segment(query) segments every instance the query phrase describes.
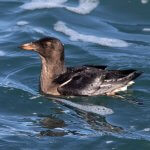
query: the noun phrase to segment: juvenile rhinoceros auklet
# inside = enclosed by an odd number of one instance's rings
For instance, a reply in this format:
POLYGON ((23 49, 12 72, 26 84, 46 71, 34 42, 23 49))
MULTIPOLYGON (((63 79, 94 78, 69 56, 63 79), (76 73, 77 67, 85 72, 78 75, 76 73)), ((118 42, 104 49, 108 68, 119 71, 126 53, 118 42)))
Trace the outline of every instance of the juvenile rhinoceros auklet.
POLYGON ((84 96, 107 95, 115 95, 117 92, 122 91, 127 89, 127 87, 133 83, 133 80, 137 78, 141 73, 141 72, 132 69, 128 70, 105 70, 106 66, 102 66, 86 65, 79 67, 65 67, 64 62, 64 47, 60 40, 57 39, 53 37, 47 37, 36 41, 22 45, 21 48, 25 50, 32 50, 38 52, 41 59, 42 64, 40 80, 40 89, 42 93, 46 94, 60 96, 58 95, 75 96, 84 96))

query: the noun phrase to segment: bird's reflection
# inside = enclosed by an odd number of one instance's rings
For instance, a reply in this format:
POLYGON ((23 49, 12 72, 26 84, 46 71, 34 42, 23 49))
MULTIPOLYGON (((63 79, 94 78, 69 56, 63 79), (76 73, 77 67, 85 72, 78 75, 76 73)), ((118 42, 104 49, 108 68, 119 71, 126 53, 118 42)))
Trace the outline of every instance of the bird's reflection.
POLYGON ((102 116, 98 116, 91 113, 83 113, 81 114, 80 112, 80 114, 86 121, 91 127, 93 129, 100 132, 106 133, 110 132, 108 133, 119 133, 123 131, 123 128, 112 125, 106 121, 106 117, 102 116))
MULTIPOLYGON (((119 127, 111 125, 111 124, 106 121, 106 119, 105 115, 112 114, 113 112, 111 109, 97 105, 85 105, 74 102, 64 99, 50 98, 53 100, 57 103, 60 103, 66 107, 73 109, 76 113, 78 117, 82 118, 90 127, 91 129, 96 131, 100 133, 119 133, 123 131, 123 129, 119 127), (90 110, 91 108, 91 112, 90 110)), ((56 130, 59 128, 64 129, 62 128, 67 128, 68 125, 63 120, 59 119, 58 118, 51 115, 47 116, 43 119, 40 120, 40 125, 45 128, 47 129, 40 132, 40 136, 58 136, 73 135, 77 135, 84 136, 84 134, 82 132, 80 135, 80 131, 73 130, 67 129, 69 130, 56 130)))
POLYGON ((133 96, 134 94, 130 91, 129 93, 129 91, 125 93, 121 93, 117 95, 116 94, 116 99, 117 97, 123 101, 127 101, 129 103, 137 105, 143 105, 144 104, 142 99, 139 98, 135 96, 133 96))
POLYGON ((57 118, 51 115, 45 117, 43 116, 41 116, 45 118, 43 120, 42 118, 39 122, 42 127, 46 129, 41 131, 40 130, 39 136, 63 136, 67 134, 67 133, 63 131, 59 131, 59 132, 52 129, 58 128, 62 128, 66 126, 65 122, 64 121, 57 118))

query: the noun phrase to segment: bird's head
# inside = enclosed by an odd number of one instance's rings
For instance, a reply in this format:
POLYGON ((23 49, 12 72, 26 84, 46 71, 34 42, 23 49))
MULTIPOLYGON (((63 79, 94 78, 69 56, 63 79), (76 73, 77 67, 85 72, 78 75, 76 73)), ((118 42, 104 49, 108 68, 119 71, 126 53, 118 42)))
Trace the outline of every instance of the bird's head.
POLYGON ((63 45, 60 40, 56 39, 58 38, 50 37, 44 37, 46 38, 42 38, 36 41, 31 42, 27 43, 21 45, 20 48, 25 49, 23 50, 34 51, 38 53, 40 53, 38 54, 46 59, 51 59, 52 57, 52 59, 60 57, 60 60, 62 56, 63 58, 64 53, 64 49, 63 45))

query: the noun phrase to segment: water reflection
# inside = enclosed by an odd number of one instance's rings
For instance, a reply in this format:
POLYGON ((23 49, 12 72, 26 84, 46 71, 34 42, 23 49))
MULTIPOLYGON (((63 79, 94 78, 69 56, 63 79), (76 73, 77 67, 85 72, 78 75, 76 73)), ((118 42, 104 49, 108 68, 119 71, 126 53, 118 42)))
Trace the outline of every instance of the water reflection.
POLYGON ((55 137, 60 136, 58 137, 63 136, 67 135, 67 133, 65 132, 58 132, 50 130, 43 130, 45 131, 41 131, 39 135, 40 136, 53 136, 55 137))
POLYGON ((107 122, 106 117, 100 116, 95 115, 91 113, 83 113, 81 114, 80 112, 80 114, 83 118, 84 119, 85 119, 87 123, 91 126, 91 128, 99 132, 107 133, 109 132, 114 133, 118 133, 123 131, 124 130, 120 127, 115 126, 110 124, 110 123, 107 122))
POLYGON ((60 120, 55 117, 51 115, 50 116, 45 118, 40 121, 40 123, 43 127, 51 129, 58 128, 62 128, 66 126, 64 121, 62 120, 60 120))
MULTIPOLYGON (((49 98, 51 99, 55 101, 55 102, 73 110, 77 114, 76 117, 78 117, 78 120, 82 119, 85 123, 86 121, 86 126, 88 126, 91 128, 88 130, 92 130, 93 132, 92 134, 95 135, 111 133, 119 133, 123 131, 123 129, 119 127, 112 125, 106 121, 106 115, 109 115, 113 113, 113 111, 109 108, 107 108, 103 106, 88 104, 81 104, 64 99, 56 98, 49 98)), ((88 131, 86 134, 84 131, 84 133, 79 129, 74 129, 76 128, 70 129, 70 124, 61 119, 59 119, 55 116, 51 115, 47 116, 45 116, 43 120, 43 117, 39 122, 42 127, 46 129, 44 130, 42 130, 39 135, 42 136, 56 136, 75 135, 86 136, 88 135, 88 131)), ((91 131, 90 134, 91 135, 91 131)))
POLYGON ((129 92, 120 93, 114 97, 120 99, 118 100, 127 101, 129 103, 136 105, 143 105, 144 104, 142 99, 139 98, 139 96, 132 96, 137 94, 133 94, 133 92, 129 91, 131 92, 127 91, 129 92))

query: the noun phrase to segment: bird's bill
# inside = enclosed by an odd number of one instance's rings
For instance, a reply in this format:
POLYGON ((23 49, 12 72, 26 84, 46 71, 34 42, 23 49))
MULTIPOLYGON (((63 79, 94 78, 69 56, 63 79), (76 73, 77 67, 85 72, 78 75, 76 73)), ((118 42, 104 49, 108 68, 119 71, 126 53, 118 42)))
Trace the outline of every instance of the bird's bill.
POLYGON ((35 44, 33 43, 27 43, 22 45, 19 47, 25 50, 35 50, 36 48, 35 44))

